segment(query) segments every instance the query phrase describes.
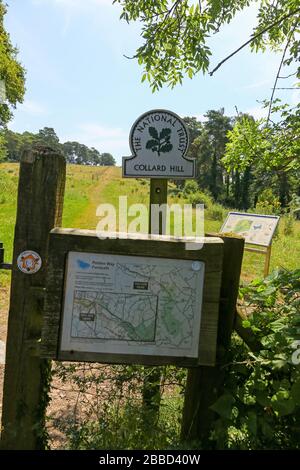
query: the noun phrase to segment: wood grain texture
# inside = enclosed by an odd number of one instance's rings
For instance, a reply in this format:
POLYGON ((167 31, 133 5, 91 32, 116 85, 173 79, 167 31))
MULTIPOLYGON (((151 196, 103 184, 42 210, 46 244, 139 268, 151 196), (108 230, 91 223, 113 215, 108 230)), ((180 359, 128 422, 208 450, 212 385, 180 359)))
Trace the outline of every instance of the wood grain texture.
POLYGON ((211 410, 210 407, 222 393, 225 370, 223 366, 226 361, 228 351, 230 344, 232 331, 233 331, 241 268, 243 256, 244 243, 244 239, 234 234, 230 236, 222 234, 220 236, 224 243, 224 251, 222 275, 221 290, 221 297, 219 307, 218 334, 217 339, 217 362, 212 368, 205 365, 195 368, 189 369, 185 394, 185 400, 183 414, 181 439, 184 441, 188 441, 192 440, 201 441, 202 445, 209 436, 214 418, 214 414, 211 410))
POLYGON ((49 148, 40 147, 36 149, 25 151, 21 160, 18 193, 17 218, 15 230, 11 293, 9 314, 4 385, 2 424, 1 449, 37 449, 38 435, 38 418, 41 394, 43 390, 43 385, 41 375, 42 360, 31 355, 31 345, 40 339, 41 333, 43 301, 38 293, 42 291, 45 286, 46 277, 49 234, 50 230, 61 222, 64 189, 65 185, 65 161, 63 157, 55 153, 49 148), (21 272, 17 266, 17 256, 25 250, 33 250, 40 254, 43 263, 41 269, 35 274, 28 275, 21 272))
MULTIPOLYGON (((217 237, 205 239, 202 250, 187 251, 183 240, 175 239, 168 241, 163 237, 144 236, 139 239, 135 237, 123 238, 98 239, 95 232, 69 229, 56 229, 51 232, 49 250, 49 265, 41 350, 43 357, 55 359, 65 359, 82 360, 84 356, 73 353, 66 358, 66 353, 59 352, 59 340, 61 320, 61 315, 63 307, 65 262, 67 255, 69 251, 156 257, 187 260, 199 260, 205 263, 204 292, 201 326, 200 353, 198 364, 204 364, 211 365, 215 363, 219 304, 223 253, 223 241, 217 237)), ((100 354, 85 355, 86 360, 91 360, 99 362, 112 362, 119 363, 124 360, 119 356, 113 355, 105 357, 100 354)), ((140 356, 132 362, 157 365, 167 363, 163 358, 160 362, 156 356, 144 363, 140 356)), ((197 362, 180 358, 167 358, 168 363, 178 364, 179 359, 181 364, 196 365, 197 362)), ((125 357, 124 363, 128 362, 125 357)))

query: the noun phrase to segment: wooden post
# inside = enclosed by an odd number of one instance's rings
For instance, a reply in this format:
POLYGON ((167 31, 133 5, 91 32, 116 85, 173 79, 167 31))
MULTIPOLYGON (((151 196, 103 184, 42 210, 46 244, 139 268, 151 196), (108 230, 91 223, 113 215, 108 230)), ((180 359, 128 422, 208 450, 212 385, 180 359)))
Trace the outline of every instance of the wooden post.
POLYGON ((245 252, 246 251, 254 253, 262 254, 265 256, 264 269, 264 277, 267 277, 269 273, 270 262, 272 246, 272 242, 270 245, 265 248, 267 249, 259 249, 251 247, 246 246, 245 248, 245 252))
MULTIPOLYGON (((161 394, 160 393, 160 389, 161 369, 158 367, 153 368, 149 367, 145 367, 145 373, 143 387, 143 400, 144 406, 156 414, 159 410, 161 394)), ((167 204, 167 199, 168 179, 150 179, 150 194, 149 217, 149 234, 151 234, 151 226, 152 204, 167 204)), ((160 213, 159 228, 159 234, 163 234, 166 221, 165 218, 165 213, 160 213)))
POLYGON ((266 254, 264 268, 264 277, 267 277, 269 273, 270 263, 271 254, 272 244, 271 244, 267 247, 266 252, 266 254))
POLYGON ((47 264, 47 256, 49 233, 54 226, 60 226, 62 215, 65 180, 65 161, 63 156, 57 154, 49 148, 40 146, 31 150, 25 151, 21 159, 18 195, 17 217, 15 231, 10 305, 9 314, 3 401, 1 448, 8 450, 12 449, 27 450, 43 448, 44 444, 44 433, 45 415, 49 382, 50 369, 48 360, 39 358, 37 346, 41 336, 43 297, 47 264), (42 268, 34 274, 26 274, 17 268, 17 259, 20 253, 31 249, 40 255, 42 262, 42 268))
POLYGON ((219 318, 217 348, 217 363, 215 367, 202 366, 195 368, 190 368, 188 373, 183 414, 181 439, 184 441, 190 441, 195 440, 200 441, 208 438, 214 416, 214 414, 210 409, 211 406, 222 392, 223 380, 224 382, 225 369, 221 367, 225 362, 228 349, 230 345, 231 334, 233 330, 242 261, 244 244, 244 239, 237 236, 228 236, 221 234, 220 237, 224 242, 224 251, 219 318))
MULTIPOLYGON (((149 218, 149 232, 151 235, 151 224, 152 204, 159 204, 157 205, 167 204, 167 199, 168 179, 150 179, 150 195, 149 218)), ((161 212, 159 223, 159 234, 164 234, 164 229, 166 220, 165 219, 165 214, 161 212)))

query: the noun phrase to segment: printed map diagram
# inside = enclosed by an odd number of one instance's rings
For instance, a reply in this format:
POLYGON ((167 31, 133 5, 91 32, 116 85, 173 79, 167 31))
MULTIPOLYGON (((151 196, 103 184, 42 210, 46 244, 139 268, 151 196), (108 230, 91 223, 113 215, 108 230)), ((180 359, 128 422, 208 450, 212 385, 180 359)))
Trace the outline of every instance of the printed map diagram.
POLYGON ((157 297, 152 295, 137 295, 117 293, 101 292, 91 292, 75 291, 73 314, 72 333, 72 337, 86 337, 108 339, 115 339, 131 341, 154 341, 155 337, 155 327, 157 311, 157 297))
POLYGON ((71 252, 68 261, 67 294, 65 299, 62 341, 66 350, 84 347, 85 350, 116 353, 162 355, 183 355, 197 357, 198 352, 204 271, 204 263, 195 261, 139 257, 120 255, 103 255, 71 252))
POLYGON ((245 238, 246 243, 263 246, 269 246, 272 240, 273 235, 277 225, 279 218, 278 216, 245 213, 229 212, 227 217, 221 229, 221 232, 233 232, 239 234, 245 238))

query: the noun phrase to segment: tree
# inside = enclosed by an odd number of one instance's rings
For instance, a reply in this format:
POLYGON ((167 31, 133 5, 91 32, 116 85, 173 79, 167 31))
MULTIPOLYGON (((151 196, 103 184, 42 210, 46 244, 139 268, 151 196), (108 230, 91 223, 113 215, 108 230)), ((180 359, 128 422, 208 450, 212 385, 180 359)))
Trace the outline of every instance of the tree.
MULTIPOLYGON (((196 117, 184 117, 183 120, 185 124, 188 129, 189 135, 189 139, 191 145, 194 141, 200 134, 202 130, 202 123, 198 121, 196 117)), ((189 151, 188 156, 193 157, 192 150, 190 147, 189 151)))
POLYGON ((117 163, 116 162, 113 156, 109 153, 102 153, 101 156, 100 161, 100 165, 103 166, 113 166, 117 163))
MULTIPOLYGON (((274 49, 283 48, 284 52, 283 61, 287 64, 297 60, 300 42, 297 34, 299 30, 299 17, 300 11, 299 0, 258 0, 204 0, 200 0, 196 3, 192 0, 117 0, 113 0, 122 6, 121 18, 127 22, 139 20, 143 24, 141 36, 144 43, 137 48, 136 52, 133 56, 143 68, 142 81, 148 80, 154 92, 165 84, 172 87, 181 82, 185 74, 191 78, 200 71, 204 73, 209 71, 211 51, 206 40, 211 36, 217 34, 225 24, 230 23, 237 13, 254 3, 258 4, 257 23, 250 38, 236 50, 218 64, 210 73, 212 75, 223 63, 249 44, 253 52, 264 51, 267 46, 274 49)), ((297 73, 299 78, 299 67, 297 73)))
POLYGON ((4 135, 1 132, 0 135, 0 162, 6 158, 7 156, 6 143, 4 135))
POLYGON ((22 103, 25 91, 25 70, 17 59, 17 50, 11 43, 9 34, 6 31, 4 27, 4 17, 6 13, 6 7, 2 0, 0 0, 0 73, 1 91, 2 99, 0 99, 0 126, 6 125, 12 117, 12 108, 16 107, 17 103, 22 103))
POLYGON ((193 132, 189 134, 192 135, 191 144, 188 155, 196 159, 197 171, 197 180, 201 190, 207 190, 211 193, 215 200, 224 200, 226 172, 221 160, 224 156, 225 152, 225 147, 227 140, 227 133, 232 127, 232 118, 225 115, 224 108, 218 110, 208 110, 204 116, 205 120, 203 123, 197 122, 196 118, 191 118, 188 122, 185 117, 189 130, 192 126, 193 132))
MULTIPOLYGON (((269 119, 263 119, 256 121, 246 116, 243 116, 237 120, 232 131, 228 131, 228 142, 226 146, 226 152, 225 156, 222 160, 228 171, 233 171, 241 173, 245 175, 250 168, 254 168, 255 180, 260 182, 260 187, 255 186, 257 191, 262 188, 264 189, 271 186, 275 186, 282 206, 286 206, 289 202, 291 185, 290 178, 294 178, 299 181, 300 167, 300 105, 292 108, 287 106, 278 104, 272 108, 272 113, 277 113, 277 122, 269 119)), ((299 192, 299 184, 293 184, 296 191, 299 192)), ((264 105, 269 106, 268 101, 264 105)))
POLYGON ((39 142, 50 147, 54 150, 59 151, 60 149, 60 145, 58 136, 57 136, 55 131, 53 128, 45 127, 43 129, 39 130, 37 137, 38 141, 39 142))

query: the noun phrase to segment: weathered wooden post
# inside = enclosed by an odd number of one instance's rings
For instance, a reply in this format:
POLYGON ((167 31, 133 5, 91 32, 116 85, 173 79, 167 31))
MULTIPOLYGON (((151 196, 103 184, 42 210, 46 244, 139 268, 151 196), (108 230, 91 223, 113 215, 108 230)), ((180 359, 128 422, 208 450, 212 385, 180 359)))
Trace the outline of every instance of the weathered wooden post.
POLYGON ((217 399, 221 393, 226 370, 222 367, 225 361, 229 346, 234 323, 240 276, 244 246, 244 239, 236 235, 228 236, 222 234, 218 234, 224 243, 223 268, 221 286, 221 298, 219 312, 218 334, 217 345, 217 363, 214 367, 201 366, 191 369, 189 369, 185 394, 185 401, 184 405, 181 436, 183 441, 202 440, 208 437, 208 436, 214 416, 214 412, 209 408, 217 399))
MULTIPOLYGON (((159 410, 161 395, 160 391, 161 371, 160 367, 153 368, 146 366, 143 387, 143 403, 146 409, 148 409, 153 412, 154 419, 155 415, 159 410)), ((150 179, 149 220, 149 234, 153 233, 152 232, 151 222, 152 218, 152 209, 154 204, 161 206, 167 204, 168 188, 168 179, 150 179)), ((159 215, 158 228, 158 234, 162 235, 164 233, 166 221, 166 211, 162 211, 159 215)))
POLYGON ((17 216, 15 232, 10 307, 9 313, 4 386, 1 443, 1 449, 18 449, 22 450, 43 448, 43 439, 50 367, 48 361, 39 357, 38 345, 41 336, 42 310, 46 276, 49 233, 52 228, 61 224, 65 179, 65 159, 47 147, 36 147, 31 150, 25 151, 21 159, 18 196, 17 216))

